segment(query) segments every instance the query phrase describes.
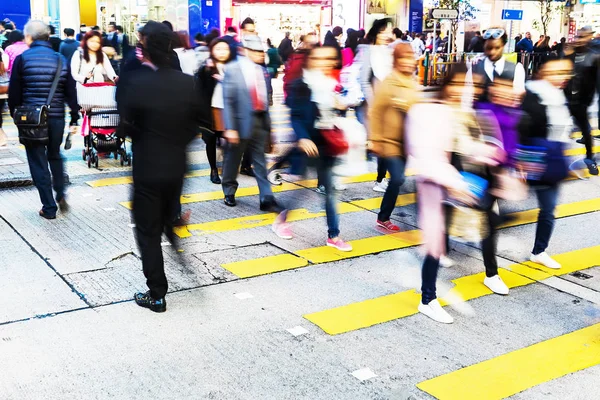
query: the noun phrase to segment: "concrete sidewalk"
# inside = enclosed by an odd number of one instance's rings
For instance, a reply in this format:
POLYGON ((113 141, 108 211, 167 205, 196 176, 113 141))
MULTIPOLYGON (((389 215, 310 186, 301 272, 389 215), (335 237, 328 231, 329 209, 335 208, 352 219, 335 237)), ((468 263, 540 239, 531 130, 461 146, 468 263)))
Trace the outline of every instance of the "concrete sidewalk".
POLYGON ((9 138, 8 146, 0 147, 0 188, 6 188, 23 186, 27 186, 33 184, 29 171, 25 150, 21 146, 18 140, 18 132, 13 122, 8 114, 3 114, 3 128, 9 138))

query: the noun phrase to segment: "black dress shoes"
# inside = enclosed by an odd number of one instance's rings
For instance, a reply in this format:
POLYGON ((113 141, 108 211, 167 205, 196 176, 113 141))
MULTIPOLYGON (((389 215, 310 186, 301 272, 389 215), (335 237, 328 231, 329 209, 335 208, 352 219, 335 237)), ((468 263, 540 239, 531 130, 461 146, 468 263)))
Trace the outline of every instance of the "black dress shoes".
POLYGON ((217 169, 213 169, 212 171, 211 169, 210 179, 213 184, 221 184, 222 182, 219 176, 218 171, 217 169))
POLYGON ((236 205, 235 195, 226 195, 224 199, 225 206, 226 205, 230 207, 235 207, 236 205))
POLYGON ((47 214, 42 210, 40 210, 39 213, 40 216, 48 220, 51 220, 56 219, 56 215, 53 215, 47 214))
POLYGON ((251 177, 255 177, 255 174, 252 168, 251 167, 249 168, 241 168, 240 173, 240 174, 245 175, 251 177))
POLYGON ((263 211, 267 211, 276 212, 281 211, 281 209, 277 203, 274 198, 269 198, 264 200, 264 201, 260 203, 260 210, 263 211))
POLYGON ((137 293, 134 295, 134 299, 137 305, 141 307, 147 308, 154 312, 161 313, 166 311, 166 301, 164 297, 161 299, 156 300, 151 297, 149 291, 145 293, 137 293))

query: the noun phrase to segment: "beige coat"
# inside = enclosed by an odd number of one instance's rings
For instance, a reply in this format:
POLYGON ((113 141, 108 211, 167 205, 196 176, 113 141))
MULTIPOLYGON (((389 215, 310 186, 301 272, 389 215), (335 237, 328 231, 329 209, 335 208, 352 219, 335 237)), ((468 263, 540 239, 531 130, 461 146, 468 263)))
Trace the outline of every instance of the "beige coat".
POLYGON ((420 97, 416 83, 411 77, 406 77, 395 71, 394 71, 375 89, 374 100, 369 111, 369 139, 372 145, 372 149, 379 157, 392 157, 405 155, 404 146, 404 121, 407 112, 412 105, 419 101, 420 97))

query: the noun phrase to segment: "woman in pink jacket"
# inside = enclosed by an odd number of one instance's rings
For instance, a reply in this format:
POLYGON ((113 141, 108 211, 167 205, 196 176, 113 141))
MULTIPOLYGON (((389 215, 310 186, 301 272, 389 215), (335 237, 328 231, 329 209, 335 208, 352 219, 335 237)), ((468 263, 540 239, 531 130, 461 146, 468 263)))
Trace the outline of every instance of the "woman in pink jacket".
POLYGON ((24 52, 29 49, 29 45, 24 42, 24 37, 23 33, 19 30, 13 30, 9 35, 8 40, 11 44, 6 47, 5 51, 8 56, 9 60, 7 70, 10 74, 13 65, 16 58, 24 52))
POLYGON ((451 163, 452 153, 459 153, 492 159, 496 150, 482 143, 470 140, 466 128, 469 122, 469 112, 463 112, 461 104, 466 93, 465 78, 467 70, 465 66, 460 64, 454 67, 440 93, 440 99, 430 102, 413 105, 407 115, 405 131, 412 165, 417 171, 418 215, 419 226, 422 232, 426 256, 422 269, 422 300, 417 310, 440 323, 452 323, 453 319, 441 306, 436 297, 436 280, 441 257, 446 254, 446 221, 444 203, 448 194, 468 204, 476 201, 461 173, 451 163))

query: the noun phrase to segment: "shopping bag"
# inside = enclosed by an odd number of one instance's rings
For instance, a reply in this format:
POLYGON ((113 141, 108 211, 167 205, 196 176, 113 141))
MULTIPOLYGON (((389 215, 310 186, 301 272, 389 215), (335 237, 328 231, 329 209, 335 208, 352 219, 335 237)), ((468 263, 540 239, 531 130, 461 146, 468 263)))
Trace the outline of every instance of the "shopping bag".
POLYGON ((327 129, 320 129, 320 132, 324 140, 325 144, 325 151, 326 155, 336 157, 346 153, 349 146, 347 141, 342 130, 335 126, 327 129))
POLYGON ((356 176, 368 173, 368 167, 366 159, 366 147, 367 133, 365 127, 355 119, 345 118, 335 118, 334 123, 343 133, 348 145, 348 151, 338 159, 339 162, 334 169, 334 174, 340 176, 356 176))
POLYGON ((77 83, 77 91, 78 103, 83 111, 89 111, 93 108, 116 109, 117 105, 115 99, 116 87, 114 83, 89 83, 83 84, 77 83))

